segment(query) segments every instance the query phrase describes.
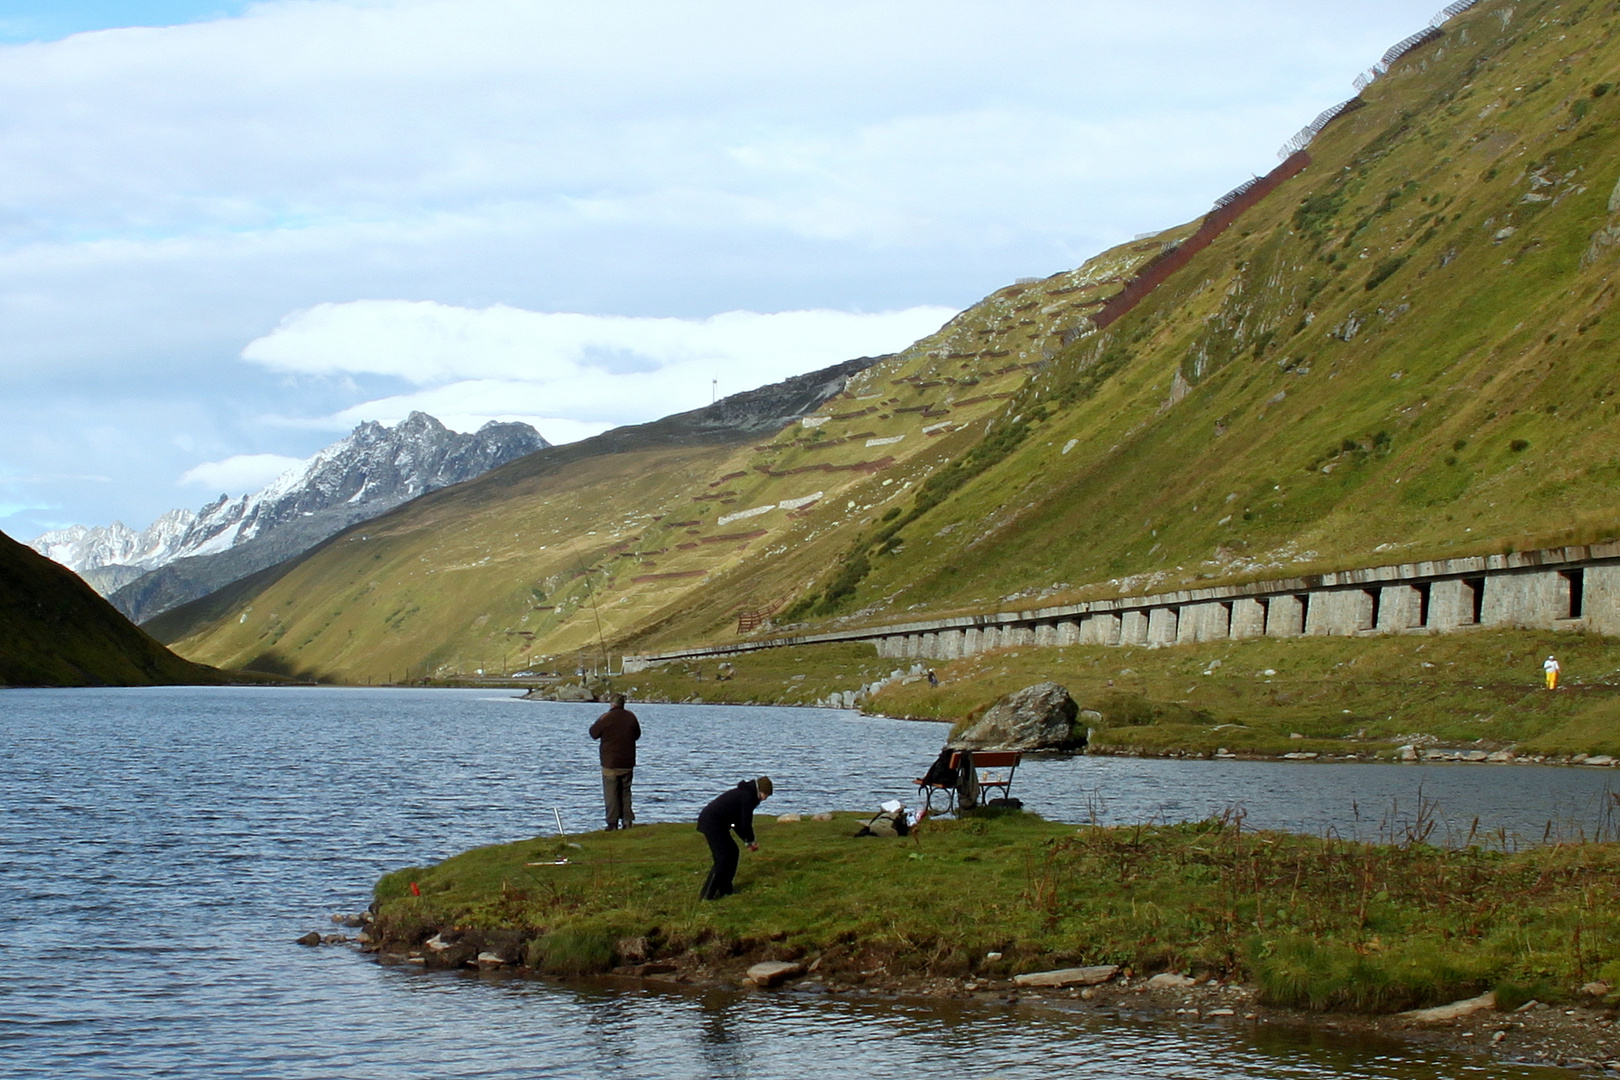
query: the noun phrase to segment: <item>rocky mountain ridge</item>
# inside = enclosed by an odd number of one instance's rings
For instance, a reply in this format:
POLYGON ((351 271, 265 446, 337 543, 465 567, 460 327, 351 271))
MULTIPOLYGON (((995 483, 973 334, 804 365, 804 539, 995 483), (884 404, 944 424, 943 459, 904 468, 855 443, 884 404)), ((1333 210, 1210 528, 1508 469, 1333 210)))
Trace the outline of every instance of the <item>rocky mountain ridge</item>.
POLYGON ((42 535, 29 546, 78 573, 138 622, 305 550, 351 524, 373 517, 424 493, 469 480, 497 466, 551 445, 528 424, 490 422, 474 433, 455 433, 424 412, 414 412, 394 427, 368 421, 258 491, 234 499, 224 494, 198 511, 172 509, 139 533, 118 521, 107 527, 76 526, 42 535), (182 561, 188 565, 167 573, 161 572, 182 561))

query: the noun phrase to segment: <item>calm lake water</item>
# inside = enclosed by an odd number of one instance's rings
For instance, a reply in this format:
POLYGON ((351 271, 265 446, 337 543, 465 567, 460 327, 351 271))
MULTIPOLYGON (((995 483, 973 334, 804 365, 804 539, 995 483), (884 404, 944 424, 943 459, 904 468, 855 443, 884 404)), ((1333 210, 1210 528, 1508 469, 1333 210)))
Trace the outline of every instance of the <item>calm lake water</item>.
MULTIPOLYGON (((387 968, 344 948, 298 948, 291 940, 311 929, 331 930, 328 913, 363 909, 375 878, 402 865, 430 863, 471 846, 554 832, 554 806, 571 832, 598 827, 600 789, 587 728, 600 706, 526 702, 488 691, 167 688, 160 690, 0 691, 0 1077, 748 1077, 996 1077, 1399 1078, 1548 1075, 1408 1047, 1300 1033, 1059 1018, 1016 1010, 851 1002, 783 995, 627 991, 387 968)), ((1199 818, 1242 803, 1249 825, 1377 837, 1429 816, 1460 840, 1472 826, 1538 841, 1550 825, 1567 833, 1602 828, 1609 774, 1578 769, 1295 765, 1086 758, 1027 762, 1013 791, 1048 818, 1121 822, 1199 818)), ((763 771, 777 780, 772 811, 864 808, 906 792, 942 743, 944 727, 804 709, 645 706, 636 804, 640 821, 690 820, 712 794, 763 771)))

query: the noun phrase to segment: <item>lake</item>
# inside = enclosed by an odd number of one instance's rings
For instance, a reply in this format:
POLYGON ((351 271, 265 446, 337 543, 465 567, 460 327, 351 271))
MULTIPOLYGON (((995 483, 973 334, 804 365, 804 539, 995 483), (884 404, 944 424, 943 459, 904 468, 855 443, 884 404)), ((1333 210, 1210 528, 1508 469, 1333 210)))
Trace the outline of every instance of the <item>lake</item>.
MULTIPOLYGON (((338 689, 161 688, 0 691, 0 911, 0 1077, 750 1077, 1004 1077, 1395 1078, 1547 1075, 1426 1050, 1314 1033, 1067 1018, 1015 1008, 840 1000, 803 995, 634 990, 388 968, 345 948, 302 949, 292 939, 364 906, 380 874, 484 844, 555 832, 557 814, 571 833, 599 827, 600 785, 586 728, 602 707, 521 701, 501 692, 338 689)), ((1027 760, 1012 791, 1033 811, 1077 823, 1185 820, 1242 807, 1247 825, 1379 838, 1430 820, 1456 843, 1475 827, 1507 844, 1606 829, 1610 781, 1606 771, 1519 766, 1388 766, 1080 758, 1027 760)), ((812 709, 635 705, 645 730, 635 788, 639 821, 692 820, 707 799, 741 779, 768 772, 776 781, 775 812, 865 808, 907 792, 942 744, 945 727, 812 709)))

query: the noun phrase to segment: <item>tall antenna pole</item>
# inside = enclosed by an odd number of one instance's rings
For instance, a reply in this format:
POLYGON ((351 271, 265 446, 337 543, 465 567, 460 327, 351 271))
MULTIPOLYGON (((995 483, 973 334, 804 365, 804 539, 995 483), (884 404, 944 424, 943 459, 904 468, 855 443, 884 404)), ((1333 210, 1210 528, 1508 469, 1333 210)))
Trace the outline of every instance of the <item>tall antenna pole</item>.
POLYGON ((711 379, 711 404, 717 403, 717 379, 711 379))

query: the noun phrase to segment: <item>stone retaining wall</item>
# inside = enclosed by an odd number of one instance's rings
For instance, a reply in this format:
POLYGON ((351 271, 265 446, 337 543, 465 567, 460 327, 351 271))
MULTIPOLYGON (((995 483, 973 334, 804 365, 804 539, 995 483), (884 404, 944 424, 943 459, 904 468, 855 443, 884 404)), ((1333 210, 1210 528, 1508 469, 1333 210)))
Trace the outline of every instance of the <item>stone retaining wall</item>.
POLYGON ((1270 581, 1107 600, 1018 612, 1000 612, 623 657, 624 670, 631 673, 668 660, 720 657, 768 648, 869 640, 883 657, 949 660, 1009 646, 1116 645, 1158 646, 1246 638, 1449 632, 1476 626, 1507 626, 1548 629, 1583 629, 1607 635, 1620 635, 1620 546, 1620 542, 1384 566, 1270 581))

